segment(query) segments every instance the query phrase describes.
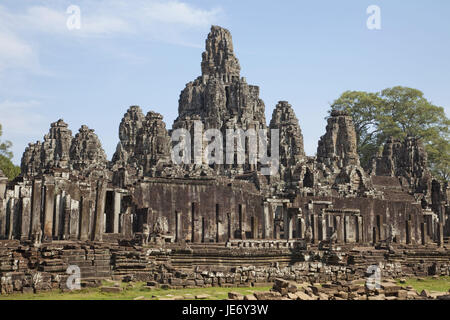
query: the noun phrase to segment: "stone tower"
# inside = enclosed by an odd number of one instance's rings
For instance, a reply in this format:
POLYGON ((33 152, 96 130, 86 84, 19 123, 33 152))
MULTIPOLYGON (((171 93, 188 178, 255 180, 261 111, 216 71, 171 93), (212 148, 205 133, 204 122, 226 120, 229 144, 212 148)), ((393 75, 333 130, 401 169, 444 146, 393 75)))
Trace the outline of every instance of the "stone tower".
POLYGON ((271 121, 269 127, 271 129, 279 129, 280 159, 280 176, 283 181, 292 180, 293 171, 298 164, 303 161, 305 157, 303 137, 298 120, 292 107, 287 101, 280 101, 277 105, 273 112, 271 121))
POLYGON ((171 141, 161 114, 150 111, 145 117, 140 107, 136 106, 132 106, 125 114, 121 122, 119 129, 119 136, 120 140, 115 153, 112 159, 113 166, 117 168, 124 167, 135 168, 138 175, 157 175, 157 171, 161 171, 164 165, 170 165, 170 145, 171 141))
MULTIPOLYGON (((219 129, 225 138, 226 129, 240 129, 244 130, 253 129, 266 129, 265 108, 264 102, 259 98, 259 87, 247 84, 245 78, 240 78, 240 68, 238 60, 234 54, 231 35, 229 30, 213 25, 206 41, 206 49, 202 56, 202 61, 201 65, 202 75, 192 82, 188 83, 180 95, 179 102, 179 117, 174 121, 173 129, 185 128, 193 137, 195 121, 203 122, 203 129, 219 129)), ((238 170, 250 169, 246 166, 238 168, 238 170)))
POLYGON ((82 125, 78 132, 73 140, 70 150, 70 156, 73 169, 87 173, 94 170, 101 170, 106 168, 107 164, 107 159, 98 136, 95 134, 93 129, 89 129, 86 125, 82 125))
POLYGON ((367 191, 370 187, 370 182, 364 170, 360 165, 359 156, 357 152, 357 138, 352 119, 345 111, 341 111, 333 110, 328 120, 325 134, 319 140, 317 152, 317 168, 322 172, 322 183, 330 185, 344 192, 360 192, 367 191))
POLYGON ((403 141, 390 137, 385 144, 381 155, 376 158, 374 162, 374 167, 371 172, 378 176, 385 176, 398 177, 402 179, 402 184, 410 187, 410 192, 421 193, 426 193, 430 194, 431 182, 432 178, 427 165, 427 155, 423 143, 419 138, 408 136, 403 141))
POLYGON ((22 157, 21 168, 23 174, 32 175, 41 173, 47 169, 56 168, 69 169, 70 157, 69 152, 73 138, 71 130, 68 129, 68 125, 60 118, 57 122, 52 123, 48 134, 44 135, 44 141, 29 145, 26 149, 22 157))

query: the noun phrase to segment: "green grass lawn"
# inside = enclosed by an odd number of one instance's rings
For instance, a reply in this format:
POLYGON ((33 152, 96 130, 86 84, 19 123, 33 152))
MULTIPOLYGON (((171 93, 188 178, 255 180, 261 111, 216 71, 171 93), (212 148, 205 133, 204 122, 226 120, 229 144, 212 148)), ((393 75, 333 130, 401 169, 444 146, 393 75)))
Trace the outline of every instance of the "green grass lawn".
MULTIPOLYGON (((120 286, 125 289, 119 293, 107 293, 101 292, 100 288, 91 288, 70 292, 62 293, 57 290, 49 292, 34 294, 22 294, 0 295, 0 300, 132 300, 138 297, 143 297, 147 300, 154 300, 178 297, 184 297, 185 300, 195 300, 195 295, 208 295, 207 300, 222 300, 228 298, 228 292, 238 292, 244 295, 259 291, 267 291, 271 289, 271 286, 257 287, 238 287, 228 288, 216 287, 189 289, 181 289, 173 290, 157 289, 151 290, 144 287, 147 283, 141 282, 133 283, 133 288, 126 283, 120 283, 120 286)), ((404 287, 410 285, 420 293, 424 288, 430 291, 447 292, 450 288, 450 277, 442 277, 435 279, 431 277, 421 278, 413 278, 406 279, 406 283, 401 284, 398 278, 397 283, 404 287)), ((111 286, 115 283, 106 281, 102 284, 106 286, 111 286)))
POLYGON ((397 279, 397 283, 402 286, 412 286, 416 291, 420 292, 425 289, 429 291, 446 292, 450 291, 450 277, 440 277, 436 279, 431 277, 420 278, 410 278, 406 279, 406 283, 401 284, 399 279, 397 279))
MULTIPOLYGON (((216 287, 189 289, 166 290, 160 289, 149 290, 148 288, 143 288, 146 284, 143 282, 138 283, 134 283, 134 287, 130 287, 125 283, 120 283, 124 290, 120 293, 105 293, 100 291, 100 288, 91 288, 70 292, 62 293, 58 290, 49 292, 34 294, 22 294, 0 295, 0 300, 132 300, 137 297, 145 297, 146 300, 154 300, 177 297, 183 296, 185 300, 195 300, 195 296, 205 294, 210 296, 204 300, 222 300, 228 298, 228 292, 238 292, 245 295, 258 291, 267 291, 271 289, 271 286, 259 287, 242 287, 228 288, 216 287)), ((106 286, 114 283, 104 282, 106 286)))

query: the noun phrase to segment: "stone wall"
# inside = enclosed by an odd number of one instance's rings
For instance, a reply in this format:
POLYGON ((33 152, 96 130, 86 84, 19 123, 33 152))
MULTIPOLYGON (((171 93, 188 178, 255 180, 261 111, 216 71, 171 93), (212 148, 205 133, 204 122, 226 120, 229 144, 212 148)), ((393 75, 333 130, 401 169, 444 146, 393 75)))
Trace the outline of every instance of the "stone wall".
POLYGON ((321 251, 314 247, 305 250, 256 248, 196 247, 192 248, 175 246, 144 248, 94 242, 63 242, 37 247, 21 244, 17 241, 0 241, 0 294, 9 294, 15 292, 39 292, 57 289, 67 290, 67 281, 70 274, 68 266, 79 266, 81 273, 81 286, 98 285, 100 279, 132 279, 167 288, 183 288, 213 286, 249 286, 273 282, 277 278, 300 282, 323 283, 328 281, 366 279, 368 266, 379 265, 383 278, 435 275, 450 275, 450 251, 433 248, 401 247, 393 252, 369 248, 343 247, 341 252, 337 250, 339 261, 331 259, 336 256, 327 251, 321 251))

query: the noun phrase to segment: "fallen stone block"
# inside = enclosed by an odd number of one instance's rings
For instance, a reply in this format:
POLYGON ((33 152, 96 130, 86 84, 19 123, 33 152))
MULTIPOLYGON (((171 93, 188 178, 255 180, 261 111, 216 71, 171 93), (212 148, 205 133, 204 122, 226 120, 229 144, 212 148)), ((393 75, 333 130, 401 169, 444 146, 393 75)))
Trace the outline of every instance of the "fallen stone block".
POLYGON ((101 292, 110 293, 119 293, 123 291, 123 289, 119 287, 115 287, 114 286, 110 287, 103 287, 101 288, 101 292))
POLYGON ((241 294, 236 292, 229 292, 228 294, 228 298, 234 300, 244 300, 244 295, 241 294))

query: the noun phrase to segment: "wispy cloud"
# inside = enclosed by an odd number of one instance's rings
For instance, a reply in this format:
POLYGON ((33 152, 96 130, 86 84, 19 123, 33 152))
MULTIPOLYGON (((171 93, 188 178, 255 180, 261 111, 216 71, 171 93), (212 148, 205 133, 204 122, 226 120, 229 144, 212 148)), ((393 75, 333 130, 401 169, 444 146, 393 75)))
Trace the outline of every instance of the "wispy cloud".
POLYGON ((35 69, 38 64, 37 60, 38 60, 36 53, 30 45, 13 33, 6 30, 0 30, 0 42, 1 46, 0 55, 0 72, 10 68, 16 68, 35 69))
MULTIPOLYGON (((209 9, 198 8, 181 1, 141 0, 130 1, 116 0, 104 0, 94 1, 82 0, 77 2, 81 12, 81 30, 70 30, 66 27, 69 14, 65 11, 71 3, 67 0, 63 6, 61 2, 57 5, 36 1, 31 5, 12 10, 0 4, 0 73, 8 69, 22 68, 32 72, 45 74, 46 72, 40 64, 39 54, 40 50, 38 39, 42 37, 58 37, 58 41, 73 41, 73 39, 86 40, 102 37, 115 38, 113 37, 133 36, 185 46, 200 46, 199 44, 191 43, 186 35, 193 31, 199 31, 218 21, 223 12, 219 6, 209 9)), ((92 40, 86 44, 92 46, 92 40)))
POLYGON ((176 1, 164 2, 150 2, 143 13, 144 16, 154 21, 156 21, 173 24, 179 24, 187 26, 206 26, 212 23, 221 12, 221 8, 214 8, 210 10, 204 10, 195 8, 185 3, 176 1))
POLYGON ((0 107, 1 121, 4 133, 14 137, 21 136, 26 136, 40 134, 44 133, 43 128, 48 127, 48 121, 39 112, 40 102, 34 100, 24 101, 19 101, 5 100, 0 102, 0 107))

